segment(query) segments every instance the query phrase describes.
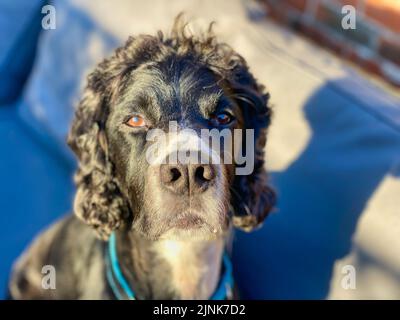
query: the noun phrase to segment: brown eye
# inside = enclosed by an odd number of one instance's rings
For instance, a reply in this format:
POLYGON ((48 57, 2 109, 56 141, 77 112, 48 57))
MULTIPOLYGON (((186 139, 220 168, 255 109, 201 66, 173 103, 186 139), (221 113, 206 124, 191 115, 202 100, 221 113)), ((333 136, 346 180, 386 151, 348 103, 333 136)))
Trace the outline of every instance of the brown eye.
POLYGON ((212 119, 217 125, 224 125, 228 124, 233 120, 233 116, 232 116, 226 112, 221 112, 223 113, 219 113, 213 116, 212 119))
POLYGON ((138 115, 134 115, 136 116, 132 116, 126 123, 128 126, 133 127, 144 127, 146 124, 144 118, 138 115))

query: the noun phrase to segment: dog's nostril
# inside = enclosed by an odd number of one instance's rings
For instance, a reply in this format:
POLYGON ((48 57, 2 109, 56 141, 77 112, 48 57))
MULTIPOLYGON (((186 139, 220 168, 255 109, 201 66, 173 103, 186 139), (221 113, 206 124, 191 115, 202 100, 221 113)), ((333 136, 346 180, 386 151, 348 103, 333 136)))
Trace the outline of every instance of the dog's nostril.
POLYGON ((212 167, 208 165, 206 166, 200 166, 196 168, 195 173, 195 179, 198 181, 203 182, 208 181, 206 182, 213 180, 215 177, 215 173, 212 167))
POLYGON ((170 173, 170 181, 173 182, 177 181, 181 176, 181 171, 180 173, 179 169, 175 168, 171 168, 170 173))
POLYGON ((160 168, 160 174, 161 182, 165 185, 174 185, 178 184, 179 185, 183 183, 184 183, 186 174, 185 168, 174 165, 163 164, 160 168))
POLYGON ((197 169, 196 167, 195 174, 195 178, 196 180, 200 180, 200 181, 204 180, 204 168, 202 167, 198 167, 197 169))

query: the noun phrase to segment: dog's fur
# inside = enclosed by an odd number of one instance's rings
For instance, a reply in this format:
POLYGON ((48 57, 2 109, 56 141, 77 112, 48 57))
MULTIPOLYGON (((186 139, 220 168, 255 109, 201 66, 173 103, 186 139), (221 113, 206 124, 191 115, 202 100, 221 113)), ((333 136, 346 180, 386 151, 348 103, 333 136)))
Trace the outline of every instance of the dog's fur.
POLYGON ((78 157, 79 165, 75 178, 77 189, 74 205, 75 216, 68 216, 40 235, 15 265, 10 284, 10 295, 16 299, 114 299, 105 277, 104 246, 111 232, 116 231, 119 258, 123 272, 139 299, 208 299, 215 289, 220 275, 221 258, 230 225, 249 231, 261 223, 273 206, 275 198, 273 191, 268 185, 264 168, 264 149, 271 111, 268 105, 268 95, 251 74, 243 58, 225 44, 217 42, 210 28, 206 33, 196 36, 188 33, 181 19, 177 19, 170 37, 166 37, 160 32, 155 36, 144 35, 131 38, 109 58, 105 60, 89 75, 86 89, 77 110, 67 142, 78 157), (168 121, 177 121, 180 129, 189 128, 196 130, 214 128, 216 124, 209 120, 219 111, 228 109, 235 119, 224 128, 230 129, 255 129, 254 172, 246 176, 235 175, 235 164, 214 165, 215 179, 199 192, 192 192, 188 186, 180 186, 180 191, 171 192, 160 183, 160 168, 148 165, 144 155, 150 143, 145 140, 145 129, 132 128, 126 125, 127 118, 133 114, 144 115, 151 128, 167 129, 168 121), (53 265, 56 271, 56 290, 46 290, 41 287, 43 265, 53 265))

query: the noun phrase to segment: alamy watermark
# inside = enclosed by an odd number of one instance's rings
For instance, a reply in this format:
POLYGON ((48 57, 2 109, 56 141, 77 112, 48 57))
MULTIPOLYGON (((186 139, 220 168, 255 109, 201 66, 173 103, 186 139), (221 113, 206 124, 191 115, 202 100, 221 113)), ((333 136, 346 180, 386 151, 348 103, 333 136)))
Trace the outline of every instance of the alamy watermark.
POLYGON ((225 129, 221 130, 215 129, 201 129, 199 134, 195 129, 185 128, 178 131, 178 125, 176 121, 170 121, 168 133, 158 129, 152 129, 147 132, 146 140, 153 142, 147 150, 145 155, 147 161, 150 165, 173 164, 235 164, 236 175, 248 175, 252 173, 254 169, 255 137, 253 129, 225 129))
POLYGON ((54 6, 52 5, 46 5, 42 7, 41 12, 44 16, 42 19, 41 24, 43 29, 45 30, 56 29, 56 10, 54 6))
POLYGON ((354 6, 350 5, 346 5, 342 7, 341 12, 344 15, 341 21, 341 25, 344 30, 352 29, 356 29, 356 9, 354 6))
POLYGON ((43 289, 47 290, 52 289, 52 290, 56 289, 56 270, 54 266, 52 265, 44 265, 42 268, 41 272, 43 275, 41 284, 43 289))
POLYGON ((356 270, 354 266, 352 265, 347 265, 343 266, 341 271, 344 275, 341 280, 341 287, 346 290, 353 289, 351 290, 355 290, 356 288, 356 270))

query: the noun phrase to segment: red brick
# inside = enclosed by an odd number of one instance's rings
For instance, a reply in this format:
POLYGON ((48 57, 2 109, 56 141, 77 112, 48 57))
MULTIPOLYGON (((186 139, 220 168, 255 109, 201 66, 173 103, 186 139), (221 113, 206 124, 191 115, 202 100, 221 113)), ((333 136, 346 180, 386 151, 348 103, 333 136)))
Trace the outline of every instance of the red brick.
POLYGON ((360 54, 359 50, 355 49, 357 48, 351 47, 353 48, 348 48, 349 52, 347 56, 350 60, 354 62, 360 66, 364 69, 372 73, 376 74, 380 74, 380 70, 379 59, 374 58, 376 57, 367 58, 363 55, 360 54))
POLYGON ((365 14, 372 19, 382 25, 396 32, 400 32, 400 0, 365 0, 365 14))
POLYGON ((335 0, 332 2, 336 2, 338 5, 342 6, 347 5, 351 5, 355 7, 356 8, 357 8, 360 2, 360 0, 335 0))
POLYGON ((264 0, 263 2, 271 12, 271 11, 276 15, 280 16, 284 15, 289 11, 297 10, 298 11, 304 11, 307 5, 307 0, 264 0))
POLYGON ((307 24, 302 24, 299 29, 299 31, 318 44, 324 47, 326 47, 330 49, 335 53, 338 55, 342 55, 344 48, 343 43, 330 35, 326 33, 321 31, 318 27, 313 27, 307 24))
POLYGON ((346 58, 354 63, 359 64, 361 63, 361 60, 355 49, 350 48, 346 48, 344 55, 346 58))
POLYGON ((385 39, 381 39, 378 51, 380 55, 386 59, 391 61, 396 64, 400 66, 400 40, 396 42, 392 40, 385 39))
POLYGON ((306 36, 322 46, 329 48, 339 56, 355 63, 368 72, 375 74, 385 79, 396 86, 400 87, 400 83, 395 82, 390 76, 382 71, 381 58, 370 57, 357 51, 356 48, 356 43, 363 45, 375 51, 375 44, 377 39, 379 39, 377 52, 378 56, 383 58, 391 62, 395 65, 400 65, 400 42, 393 38, 387 39, 382 39, 381 28, 377 28, 375 24, 371 23, 372 18, 378 21, 381 19, 383 26, 388 25, 391 29, 395 31, 399 28, 396 23, 400 24, 400 0, 329 0, 330 6, 326 6, 324 1, 316 0, 318 5, 316 15, 317 22, 325 24, 328 28, 328 32, 320 29, 319 24, 310 25, 303 23, 301 19, 296 18, 297 14, 300 17, 307 5, 307 1, 283 0, 264 0, 264 2, 270 10, 270 16, 282 24, 294 28, 306 36), (357 19, 357 30, 344 30, 340 24, 341 13, 340 6, 349 4, 357 8, 362 6, 366 10, 371 18, 361 19, 357 19), (333 35, 339 33, 346 38, 339 40, 333 35), (397 22, 393 24, 393 19, 397 22))
POLYGON ((368 71, 378 75, 381 75, 381 71, 379 62, 378 62, 374 60, 371 59, 367 60, 362 60, 361 66, 368 71))
POLYGON ((304 11, 306 8, 307 4, 307 0, 284 0, 281 2, 285 2, 292 6, 301 11, 304 11))
POLYGON ((267 1, 263 1, 267 9, 268 15, 271 18, 278 22, 283 24, 287 24, 288 20, 288 10, 286 10, 284 4, 283 6, 281 2, 267 1))

